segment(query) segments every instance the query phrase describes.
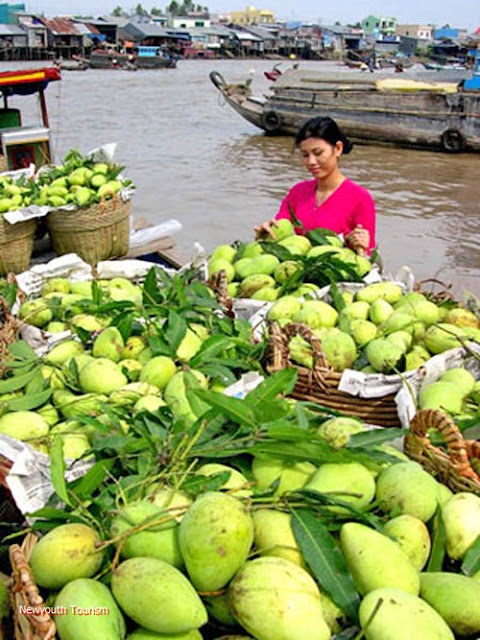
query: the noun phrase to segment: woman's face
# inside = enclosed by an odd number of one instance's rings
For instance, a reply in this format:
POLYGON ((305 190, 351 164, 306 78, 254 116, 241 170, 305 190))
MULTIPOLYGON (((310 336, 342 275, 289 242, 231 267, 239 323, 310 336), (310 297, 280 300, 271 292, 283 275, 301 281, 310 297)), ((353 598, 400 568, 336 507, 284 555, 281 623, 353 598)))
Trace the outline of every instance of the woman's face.
POLYGON ((334 172, 338 170, 338 161, 343 149, 343 144, 339 140, 334 146, 323 139, 310 137, 300 143, 299 148, 303 164, 307 170, 311 173, 314 178, 326 178, 334 172))

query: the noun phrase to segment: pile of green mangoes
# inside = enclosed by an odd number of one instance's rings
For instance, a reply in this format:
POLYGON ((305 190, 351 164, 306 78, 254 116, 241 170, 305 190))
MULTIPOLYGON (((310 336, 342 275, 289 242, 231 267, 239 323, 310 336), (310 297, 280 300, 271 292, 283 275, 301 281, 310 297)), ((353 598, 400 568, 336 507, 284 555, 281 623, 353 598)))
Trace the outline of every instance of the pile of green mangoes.
POLYGON ((318 231, 307 236, 295 234, 294 228, 289 219, 278 220, 278 226, 271 228, 275 238, 269 236, 262 240, 236 245, 218 245, 209 258, 208 265, 209 275, 213 276, 221 271, 225 272, 228 283, 227 287, 229 295, 234 298, 248 298, 265 301, 274 301, 287 293, 299 297, 308 295, 331 281, 359 281, 371 271, 373 264, 371 260, 354 252, 343 245, 342 239, 334 233, 318 231))
POLYGON ((123 179, 119 176, 124 168, 113 162, 95 162, 92 157, 84 156, 76 149, 72 149, 63 159, 61 164, 40 171, 37 177, 38 187, 38 193, 32 204, 55 207, 59 207, 71 204, 82 207, 113 198, 122 189, 133 186, 131 181, 123 179))
MULTIPOLYGON (((64 458, 71 460, 79 459, 90 448, 92 432, 78 421, 79 416, 101 416, 106 406, 120 407, 133 416, 142 411, 155 411, 166 405, 177 421, 188 428, 205 409, 205 404, 189 392, 196 389, 223 389, 236 364, 232 355, 236 351, 230 341, 235 342, 243 329, 236 333, 235 324, 225 321, 228 337, 222 335, 222 322, 216 324, 215 353, 221 353, 232 370, 221 364, 216 377, 211 365, 208 377, 190 364, 211 335, 211 330, 198 314, 197 321, 184 322, 178 317, 171 327, 164 317, 149 315, 142 303, 144 288, 120 276, 109 280, 71 282, 63 277, 46 280, 41 297, 23 302, 18 314, 25 322, 54 333, 70 330, 72 334, 54 345, 44 357, 25 364, 25 370, 13 369, 0 383, 0 433, 29 443, 47 454, 56 436, 62 441, 64 458), (166 342, 158 353, 150 345, 166 340, 165 331, 176 336, 178 344, 173 351, 166 342), (132 316, 128 321, 128 338, 121 332, 122 318, 127 311, 132 316), (102 296, 101 303, 95 304, 94 295, 102 296), (119 319, 118 326, 112 326, 119 319)), ((203 289, 214 309, 213 293, 201 282, 203 289)), ((190 288, 182 279, 181 296, 186 296, 190 288)), ((249 331, 245 339, 248 348, 252 343, 249 324, 244 322, 249 331)), ((192 295, 198 296, 198 290, 191 286, 192 295)))
POLYGON ((131 180, 121 178, 122 167, 112 162, 95 162, 90 156, 83 156, 77 149, 71 149, 63 159, 61 164, 43 168, 33 177, 22 176, 17 179, 7 175, 0 175, 0 214, 34 205, 54 208, 69 205, 80 207, 87 206, 105 200, 109 200, 126 187, 133 188, 131 180))
MULTIPOLYGON (((63 277, 54 277, 45 281, 39 297, 31 299, 23 303, 20 307, 18 315, 25 323, 35 326, 49 333, 58 333, 80 327, 88 331, 97 331, 108 325, 110 321, 108 313, 98 314, 85 313, 85 308, 88 308, 88 301, 92 301, 92 280, 72 281, 63 277)), ((95 284, 100 290, 106 302, 117 302, 128 301, 133 303, 140 304, 142 299, 142 287, 123 277, 117 277, 109 280, 96 280, 95 284)))
POLYGON ((0 214, 26 207, 33 203, 35 197, 36 189, 35 184, 32 179, 28 179, 23 176, 15 179, 11 176, 5 175, 0 175, 0 214))
MULTIPOLYGON (((258 640, 327 640, 349 627, 361 628, 366 640, 403 640, 411 638, 452 640, 456 637, 477 637, 480 632, 480 571, 465 572, 466 560, 480 534, 480 497, 466 492, 454 495, 419 466, 398 452, 377 474, 359 462, 328 462, 316 465, 303 459, 290 463, 270 455, 255 455, 239 469, 234 464, 199 462, 189 470, 191 475, 212 477, 226 473, 222 486, 192 495, 180 484, 153 483, 144 498, 118 506, 106 518, 108 535, 104 540, 93 525, 79 522, 62 523, 45 534, 34 547, 30 561, 34 576, 53 610, 60 640, 99 638, 110 640, 183 639, 220 638, 211 634, 212 622, 220 627, 223 638, 254 638, 258 640), (317 581, 318 570, 302 549, 315 547, 315 541, 302 545, 301 517, 291 514, 289 496, 298 502, 302 493, 340 499, 325 509, 325 516, 317 516, 320 525, 326 518, 338 524, 330 552, 331 572, 342 560, 355 598, 346 612, 317 581), (440 516, 444 529, 446 557, 440 562, 433 543, 440 516), (375 507, 378 517, 370 520, 352 517, 352 513, 367 513, 375 507), (105 573, 113 548, 116 552, 112 571, 105 573), (206 624, 210 629, 208 637, 203 635, 206 624)), ((364 431, 364 425, 353 419, 334 417, 322 423, 316 436, 341 452, 353 434, 364 431)))
MULTIPOLYGON (((278 323, 282 326, 288 323, 299 323, 309 326, 320 340, 324 354, 335 371, 341 372, 348 367, 368 373, 382 373, 387 374, 415 370, 434 355, 459 346, 464 342, 470 340, 480 341, 479 321, 474 313, 456 304, 437 304, 419 292, 404 293, 401 285, 390 282, 380 282, 367 285, 356 292, 337 293, 331 303, 320 300, 300 300, 294 296, 285 296, 273 303, 267 314, 268 321, 278 323)), ((294 362, 311 368, 313 364, 313 351, 307 340, 298 335, 291 338, 289 345, 291 358, 294 362)))

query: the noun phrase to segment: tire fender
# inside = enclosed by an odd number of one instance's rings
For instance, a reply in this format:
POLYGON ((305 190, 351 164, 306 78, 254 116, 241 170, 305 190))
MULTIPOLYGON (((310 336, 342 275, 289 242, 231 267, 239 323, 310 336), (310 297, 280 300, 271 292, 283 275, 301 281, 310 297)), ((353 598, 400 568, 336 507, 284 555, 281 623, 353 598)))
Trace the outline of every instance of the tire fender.
POLYGON ((461 132, 455 129, 448 129, 442 133, 441 138, 441 143, 444 150, 451 153, 456 153, 460 152, 464 149, 465 145, 465 141, 464 137, 461 132))
POLYGON ((262 126, 268 133, 272 133, 277 131, 281 128, 282 124, 282 119, 280 115, 276 111, 272 110, 267 110, 262 115, 262 126))
POLYGON ((220 89, 226 86, 226 82, 224 78, 220 73, 216 71, 212 71, 210 74, 210 79, 217 89, 220 89))

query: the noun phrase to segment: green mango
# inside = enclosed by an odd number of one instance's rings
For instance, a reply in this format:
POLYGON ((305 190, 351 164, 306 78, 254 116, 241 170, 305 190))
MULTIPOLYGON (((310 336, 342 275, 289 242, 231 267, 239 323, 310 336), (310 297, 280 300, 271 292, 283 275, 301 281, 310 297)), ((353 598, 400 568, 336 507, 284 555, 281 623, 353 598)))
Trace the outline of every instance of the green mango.
POLYGON ((74 201, 77 206, 82 207, 88 205, 92 200, 94 194, 92 190, 87 187, 82 187, 78 188, 75 192, 74 197, 74 201))
POLYGON ((409 558, 415 568, 419 571, 423 569, 429 557, 431 549, 431 541, 429 531, 426 525, 418 518, 409 514, 403 514, 388 521, 385 525, 385 532, 397 542, 409 558))
POLYGON ((159 633, 140 627, 139 627, 127 636, 127 640, 203 640, 203 637, 199 631, 195 629, 184 633, 176 634, 169 634, 159 633))
POLYGON ((391 465, 380 472, 376 484, 376 498, 380 507, 384 512, 394 515, 398 515, 406 513, 416 517, 426 523, 434 514, 437 507, 437 499, 438 485, 435 479, 416 462, 410 461, 391 465))
POLYGON ((275 283, 274 279, 268 275, 259 274, 256 274, 245 277, 240 284, 238 293, 238 297, 245 298, 250 298, 257 292, 262 289, 266 287, 273 287, 275 283))
POLYGON ((176 371, 176 366, 173 360, 166 356, 157 356, 148 360, 144 365, 140 374, 139 380, 155 386, 161 390, 165 389, 173 377, 176 371))
POLYGON ((46 419, 38 413, 31 411, 16 411, 3 414, 0 418, 0 434, 2 434, 23 441, 27 441, 33 439, 41 438, 47 435, 49 431, 49 425, 46 419))
POLYGON ((399 588, 384 587, 373 590, 362 600, 359 610, 360 623, 365 635, 366 640, 404 640, 417 638, 423 640, 454 640, 454 634, 438 613, 428 604, 420 598, 399 588))
POLYGON ((166 634, 183 633, 199 628, 207 622, 208 616, 203 604, 192 585, 181 572, 164 561, 154 558, 139 557, 125 560, 112 573, 111 588, 116 600, 124 612, 136 623, 153 631, 166 634))
POLYGON ((462 343, 459 339, 465 337, 463 329, 453 324, 445 323, 438 323, 440 324, 430 326, 425 333, 424 340, 425 345, 429 352, 433 354, 438 354, 447 350, 460 347, 462 343))
POLYGON ((277 300, 268 311, 267 316, 269 321, 277 321, 281 318, 293 318, 299 311, 301 307, 301 303, 299 299, 293 296, 286 295, 277 300))
POLYGON ((254 543, 256 548, 261 556, 273 556, 283 558, 299 565, 305 568, 305 563, 292 529, 292 518, 291 514, 280 511, 271 508, 257 509, 251 513, 254 525, 254 543))
POLYGON ((439 409, 454 415, 460 413, 462 409, 463 399, 463 395, 461 387, 451 382, 438 380, 439 381, 428 384, 421 388, 418 397, 419 409, 439 409))
MULTIPOLYGON (((332 493, 333 495, 357 508, 361 509, 369 504, 373 499, 375 495, 375 481, 370 472, 362 463, 352 462, 348 463, 327 463, 321 464, 317 471, 312 475, 305 486, 306 489, 317 491, 321 493, 332 493)), ((328 509, 335 513, 343 514, 348 512, 345 508, 341 507, 332 506, 328 509)))
POLYGON ((312 247, 311 243, 306 236, 297 235, 293 235, 283 239, 278 242, 278 245, 285 247, 289 251, 292 256, 305 256, 309 251, 312 247))
POLYGON ((87 578, 80 578, 71 581, 62 588, 55 599, 55 608, 63 613, 55 615, 55 622, 60 640, 123 640, 126 632, 126 627, 123 616, 108 587, 99 581, 87 578))
POLYGON ((187 328, 185 335, 177 349, 176 353, 176 357, 180 360, 188 363, 198 352, 201 348, 202 344, 202 340, 198 336, 191 328, 187 328))
POLYGON ((269 456, 255 456, 252 461, 252 471, 256 484, 258 490, 263 491, 269 488, 274 482, 278 481, 278 485, 273 495, 279 496, 286 492, 294 491, 303 487, 311 476, 317 469, 312 463, 305 461, 289 463, 281 459, 269 456))
POLYGON ((116 180, 112 180, 107 182, 99 187, 97 193, 99 197, 107 199, 111 198, 121 190, 122 186, 121 182, 116 180))
POLYGON ((475 636, 480 633, 480 584, 472 578, 460 574, 441 572, 432 572, 420 574, 420 597, 434 608, 454 632, 460 636, 475 636))
POLYGON ((227 283, 231 283, 235 277, 235 269, 233 265, 228 260, 220 258, 211 258, 208 262, 208 271, 209 277, 213 276, 219 273, 220 271, 224 271, 227 279, 227 283))
POLYGON ((70 282, 67 278, 56 277, 46 280, 42 288, 42 297, 49 293, 53 292, 70 293, 71 289, 70 286, 70 282))
POLYGON ((93 174, 98 173, 105 175, 109 172, 110 166, 106 163, 95 163, 92 168, 91 171, 92 169, 93 174))
POLYGON ((321 300, 308 300, 303 302, 299 311, 293 317, 293 321, 306 324, 314 329, 321 328, 332 328, 336 324, 338 317, 338 313, 334 307, 327 303, 321 300))
POLYGON ((367 302, 371 304, 375 302, 378 299, 382 299, 391 304, 394 304, 399 301, 403 294, 402 287, 394 283, 388 282, 381 282, 368 285, 356 293, 356 299, 367 302))
POLYGON ((89 183, 92 188, 97 189, 103 185, 107 183, 107 178, 105 174, 96 172, 98 173, 93 173, 89 180, 89 183))
POLYGON ((237 499, 230 495, 219 492, 207 492, 197 497, 184 516, 179 526, 179 544, 188 574, 193 585, 200 591, 215 591, 224 587, 231 579, 246 560, 253 542, 253 521, 245 506, 237 499))
POLYGON ((19 317, 27 323, 41 328, 48 324, 52 320, 53 316, 52 312, 49 307, 48 302, 41 298, 37 298, 37 299, 24 302, 21 306, 19 312, 19 317))
POLYGON ((210 257, 210 261, 213 261, 219 258, 228 262, 233 263, 237 250, 233 246, 226 244, 221 244, 216 247, 212 253, 210 257))
POLYGON ((349 522, 342 525, 340 532, 341 548, 348 568, 351 573, 357 589, 362 595, 383 587, 395 587, 416 595, 419 593, 420 585, 418 573, 399 544, 381 533, 362 524, 349 522))
POLYGON ((122 508, 112 520, 110 531, 111 537, 116 538, 120 536, 126 536, 117 542, 117 546, 121 545, 121 558, 144 557, 158 558, 178 568, 183 567, 184 563, 180 551, 178 539, 178 525, 174 518, 168 519, 168 513, 151 502, 145 500, 130 503, 122 508), (152 524, 147 529, 126 535, 134 526, 152 524), (166 521, 161 524, 154 524, 155 521, 166 521))
POLYGON ((88 578, 94 575, 99 569, 103 560, 103 551, 98 549, 100 541, 99 535, 92 527, 79 523, 67 523, 56 527, 44 535, 37 543, 33 549, 30 558, 30 564, 36 583, 40 586, 49 589, 59 589, 69 582, 78 578, 88 578))
POLYGON ((329 640, 331 636, 329 628, 323 616, 320 593, 317 584, 307 572, 296 564, 286 559, 270 556, 249 561, 238 571, 229 588, 229 595, 232 612, 240 624, 258 640, 329 640))
POLYGON ((119 330, 115 327, 107 327, 96 337, 93 344, 92 353, 95 358, 107 358, 116 363, 122 359, 125 344, 122 336, 119 330))
POLYGON ((83 353, 85 349, 82 343, 76 340, 67 340, 60 343, 53 347, 46 355, 44 359, 46 363, 58 366, 63 365, 69 358, 83 353))
POLYGON ((446 549, 448 556, 454 560, 458 560, 462 559, 469 548, 475 541, 480 534, 480 497, 468 492, 461 492, 452 496, 442 507, 442 517, 445 525, 446 541, 446 549))
POLYGON ((347 417, 336 417, 327 420, 318 427, 317 434, 319 435, 327 441, 329 445, 336 449, 339 449, 347 444, 351 435, 361 432, 366 431, 366 428, 359 419, 347 417))
POLYGON ((377 372, 387 374, 395 372, 401 366, 404 355, 404 348, 385 338, 380 338, 372 339, 366 346, 365 353, 368 360, 371 365, 377 372))
POLYGON ((190 371, 179 371, 172 376, 166 386, 164 392, 164 399, 176 419, 182 422, 187 426, 191 426, 201 416, 210 409, 210 405, 205 403, 192 393, 187 396, 188 391, 202 388, 201 384, 191 369, 190 371))
POLYGON ((279 242, 285 238, 293 236, 295 232, 292 222, 288 218, 285 218, 274 221, 276 222, 271 226, 273 237, 267 234, 264 239, 265 242, 279 242))
POLYGON ((228 478, 222 486, 218 489, 228 490, 234 497, 241 498, 251 497, 252 491, 248 486, 248 480, 243 474, 236 469, 227 465, 212 462, 204 464, 197 468, 195 472, 198 475, 209 476, 220 473, 227 472, 230 474, 228 478))
POLYGON ((96 359, 86 365, 79 371, 79 383, 82 390, 86 393, 104 394, 108 395, 113 391, 117 390, 125 386, 129 381, 122 371, 119 365, 109 359, 103 358, 94 358, 96 359))

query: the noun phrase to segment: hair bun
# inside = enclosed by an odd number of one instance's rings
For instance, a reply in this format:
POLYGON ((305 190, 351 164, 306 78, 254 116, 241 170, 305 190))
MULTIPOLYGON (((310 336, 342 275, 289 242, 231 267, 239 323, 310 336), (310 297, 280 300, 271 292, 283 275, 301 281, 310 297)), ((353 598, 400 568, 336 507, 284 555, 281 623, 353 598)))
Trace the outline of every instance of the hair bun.
POLYGON ((343 154, 346 155, 350 153, 352 151, 353 147, 353 143, 345 136, 342 140, 343 144, 343 154))

